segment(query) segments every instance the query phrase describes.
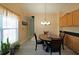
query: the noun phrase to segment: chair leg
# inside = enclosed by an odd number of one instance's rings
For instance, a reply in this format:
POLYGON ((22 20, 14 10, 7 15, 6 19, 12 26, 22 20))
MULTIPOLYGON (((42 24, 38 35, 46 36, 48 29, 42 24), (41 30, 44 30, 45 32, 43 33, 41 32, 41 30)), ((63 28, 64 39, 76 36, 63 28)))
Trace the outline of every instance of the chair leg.
POLYGON ((43 44, 43 50, 45 50, 46 45, 44 41, 43 44))
POLYGON ((61 55, 61 52, 59 50, 59 55, 61 55))
POLYGON ((52 48, 50 48, 50 55, 52 55, 52 48))
POLYGON ((61 55, 61 49, 59 49, 59 55, 61 55))
POLYGON ((64 43, 62 46, 62 47, 64 51, 64 43))
POLYGON ((43 43, 42 47, 43 45, 43 51, 45 47, 43 43))
POLYGON ((37 44, 35 47, 35 52, 37 49, 37 44))
POLYGON ((64 51, 64 42, 62 42, 62 47, 64 51))

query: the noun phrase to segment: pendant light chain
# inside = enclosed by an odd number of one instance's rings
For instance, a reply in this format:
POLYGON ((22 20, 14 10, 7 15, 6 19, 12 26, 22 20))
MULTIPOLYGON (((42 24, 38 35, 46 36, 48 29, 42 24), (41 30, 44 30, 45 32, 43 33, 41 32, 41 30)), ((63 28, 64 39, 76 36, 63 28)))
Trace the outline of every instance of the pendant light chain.
POLYGON ((45 4, 45 22, 46 20, 46 2, 45 4))
POLYGON ((45 11, 44 14, 45 15, 44 18, 45 16, 44 21, 41 22, 41 24, 45 25, 49 25, 50 23, 50 21, 47 21, 46 16, 46 11, 47 3, 45 3, 44 6, 45 11))

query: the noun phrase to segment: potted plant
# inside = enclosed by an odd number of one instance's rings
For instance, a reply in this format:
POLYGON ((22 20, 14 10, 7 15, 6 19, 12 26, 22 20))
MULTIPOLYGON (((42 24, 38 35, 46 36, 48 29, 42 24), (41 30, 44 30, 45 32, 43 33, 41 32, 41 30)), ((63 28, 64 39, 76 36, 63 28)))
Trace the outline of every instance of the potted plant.
POLYGON ((7 39, 7 43, 3 43, 1 40, 1 54, 4 55, 8 54, 10 49, 10 44, 8 38, 7 39))
POLYGON ((15 45, 15 49, 19 49, 20 48, 20 44, 19 43, 15 45))
POLYGON ((11 49, 10 55, 14 55, 18 50, 20 48, 20 44, 19 43, 15 43, 13 47, 11 49))

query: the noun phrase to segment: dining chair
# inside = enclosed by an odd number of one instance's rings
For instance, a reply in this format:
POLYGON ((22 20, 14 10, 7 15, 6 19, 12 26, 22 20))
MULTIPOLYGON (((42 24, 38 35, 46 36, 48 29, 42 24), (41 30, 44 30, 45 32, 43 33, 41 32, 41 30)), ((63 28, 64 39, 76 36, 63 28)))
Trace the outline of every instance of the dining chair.
POLYGON ((61 39, 62 48, 64 49, 64 41, 65 33, 61 31, 59 35, 61 39))
POLYGON ((52 39, 52 40, 49 45, 50 51, 51 56, 52 54, 52 52, 59 52, 59 55, 61 55, 61 39, 57 39, 57 40, 52 39))
POLYGON ((37 39, 37 37, 36 33, 34 33, 35 41, 36 45, 35 43, 35 52, 37 49, 37 45, 43 44, 43 41, 37 39))

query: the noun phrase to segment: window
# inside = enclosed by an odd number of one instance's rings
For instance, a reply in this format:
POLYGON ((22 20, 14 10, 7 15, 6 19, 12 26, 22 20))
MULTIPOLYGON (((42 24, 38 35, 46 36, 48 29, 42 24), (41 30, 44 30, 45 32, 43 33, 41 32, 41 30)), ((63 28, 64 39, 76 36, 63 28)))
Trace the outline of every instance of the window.
POLYGON ((1 29, 0 31, 0 51, 1 49, 1 29))
MULTIPOLYGON (((5 44, 7 41, 7 37, 9 40, 10 44, 12 44, 18 41, 18 16, 13 13, 9 11, 3 10, 4 11, 0 11, 1 15, 0 13, 0 47, 1 47, 1 42, 2 40, 5 44)), ((0 49, 1 49, 1 48, 0 48, 0 49)))
POLYGON ((9 40, 10 44, 11 44, 17 41, 17 34, 16 29, 6 29, 4 30, 3 31, 3 42, 6 43, 8 41, 5 39, 9 38, 9 40))
POLYGON ((2 13, 3 15, 2 11, 3 12, 1 8, 0 10, 0 49, 1 51, 1 47, 2 35, 2 22, 3 16, 2 13))

